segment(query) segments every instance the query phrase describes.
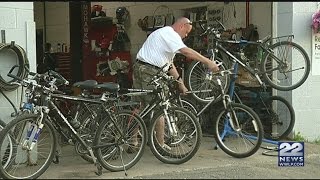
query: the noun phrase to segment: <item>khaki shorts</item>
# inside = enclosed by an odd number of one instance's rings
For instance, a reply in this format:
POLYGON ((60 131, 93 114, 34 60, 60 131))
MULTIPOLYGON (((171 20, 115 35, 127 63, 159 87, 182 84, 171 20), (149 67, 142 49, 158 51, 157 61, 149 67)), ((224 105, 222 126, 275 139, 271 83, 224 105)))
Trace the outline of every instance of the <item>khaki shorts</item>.
MULTIPOLYGON (((148 84, 156 73, 160 70, 157 68, 139 63, 140 62, 135 62, 133 66, 133 88, 138 89, 151 90, 155 89, 153 85, 148 85, 148 84)), ((150 102, 154 96, 155 95, 147 94, 146 95, 142 95, 136 96, 134 98, 135 101, 139 101, 143 104, 141 105, 144 106, 150 102)), ((164 90, 166 95, 168 95, 169 90, 167 85, 166 82, 160 82, 165 90, 164 90)))

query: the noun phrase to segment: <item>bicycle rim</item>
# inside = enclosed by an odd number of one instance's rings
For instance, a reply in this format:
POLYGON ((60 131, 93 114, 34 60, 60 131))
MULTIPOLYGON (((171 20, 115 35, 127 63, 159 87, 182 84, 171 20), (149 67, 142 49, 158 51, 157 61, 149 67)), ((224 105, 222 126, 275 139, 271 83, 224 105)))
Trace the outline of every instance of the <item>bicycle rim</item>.
POLYGON ((283 139, 287 137, 292 130, 294 126, 295 122, 295 113, 293 108, 288 101, 281 97, 277 96, 272 96, 264 101, 263 103, 265 103, 261 109, 261 110, 265 111, 264 116, 260 117, 263 125, 264 133, 266 138, 277 139, 283 139))
POLYGON ((46 120, 44 121, 44 125, 38 138, 38 140, 34 147, 30 150, 27 149, 31 144, 36 131, 38 130, 38 126, 34 126, 33 130, 30 137, 30 140, 26 140, 27 132, 31 125, 35 125, 36 120, 39 117, 36 115, 23 115, 9 122, 6 127, 0 133, 1 155, 1 159, 3 159, 9 147, 8 145, 10 141, 12 142, 13 154, 8 163, 7 166, 1 166, 0 171, 1 176, 8 179, 23 179, 28 178, 32 179, 36 178, 40 176, 44 173, 51 163, 56 149, 56 137, 52 125, 46 120), (24 144, 28 146, 23 147, 24 144))
POLYGON ((274 56, 275 56, 280 60, 277 60, 267 53, 262 64, 262 69, 264 73, 263 75, 268 84, 274 88, 280 90, 287 91, 292 90, 302 85, 306 80, 310 72, 310 61, 308 55, 302 47, 295 43, 287 41, 283 41, 274 44, 269 47, 272 51, 274 56))
POLYGON ((146 142, 147 134, 145 125, 143 121, 139 116, 135 115, 130 111, 126 110, 121 110, 115 114, 116 120, 115 124, 108 118, 104 119, 99 126, 95 139, 94 146, 101 145, 110 145, 100 148, 96 149, 97 158, 103 167, 111 171, 121 171, 125 169, 127 170, 134 166, 141 158, 143 153, 146 142), (120 130, 122 132, 117 131, 116 125, 120 130), (124 136, 120 135, 123 134, 124 136))
POLYGON ((163 111, 157 114, 152 121, 153 122, 151 127, 149 136, 150 144, 150 148, 155 157, 161 161, 165 163, 172 164, 181 164, 191 159, 200 147, 202 133, 200 125, 193 114, 188 111, 187 109, 179 107, 173 107, 168 109, 168 117, 165 116, 163 111), (159 123, 163 123, 164 127, 163 138, 165 143, 167 147, 160 146, 158 139, 157 132, 160 136, 161 132, 160 129, 157 129, 159 123), (171 132, 169 126, 168 121, 161 117, 171 118, 171 121, 175 122, 170 124, 177 130, 175 134, 171 132))
MULTIPOLYGON (((198 61, 194 61, 190 66, 186 74, 186 84, 188 89, 192 91, 207 90, 212 90, 208 92, 198 92, 192 93, 192 95, 197 101, 202 103, 206 103, 213 99, 214 98, 218 98, 221 94, 219 85, 217 83, 215 76, 219 76, 218 74, 214 75, 208 75, 208 71, 209 71, 205 64, 202 63, 198 61)), ((228 88, 229 82, 229 76, 220 77, 223 86, 225 90, 228 88)), ((224 65, 220 65, 220 70, 224 70, 226 69, 224 65)), ((221 61, 216 61, 219 62, 221 61)))
MULTIPOLYGON (((77 120, 81 123, 78 132, 83 139, 88 145, 92 145, 92 143, 94 139, 97 128, 99 125, 98 119, 95 113, 99 113, 98 110, 101 105, 97 104, 89 104, 79 110, 79 112, 77 120)), ((85 160, 90 163, 93 163, 93 160, 89 152, 86 154, 80 154, 81 157, 85 160)))
MULTIPOLYGON (((12 138, 11 140, 10 136, 7 136, 7 144, 6 151, 1 151, 1 155, 2 159, 1 158, 2 165, 5 169, 7 167, 10 162, 10 160, 12 157, 14 152, 12 138)), ((0 122, 0 132, 6 125, 1 119, 0 122)))
POLYGON ((263 130, 262 125, 258 116, 252 109, 242 104, 235 103, 231 103, 230 107, 226 110, 224 109, 220 112, 218 116, 215 124, 215 128, 214 137, 217 143, 222 150, 229 155, 238 158, 243 158, 248 157, 254 154, 259 148, 262 142, 263 130), (233 111, 239 123, 240 130, 238 131, 233 130, 230 125, 229 120, 232 116, 232 111, 233 111))

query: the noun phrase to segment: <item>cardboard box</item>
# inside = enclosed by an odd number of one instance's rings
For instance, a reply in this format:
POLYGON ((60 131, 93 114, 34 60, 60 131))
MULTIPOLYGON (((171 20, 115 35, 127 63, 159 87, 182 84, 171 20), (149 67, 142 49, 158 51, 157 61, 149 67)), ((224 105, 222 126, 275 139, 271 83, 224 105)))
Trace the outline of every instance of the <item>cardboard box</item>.
POLYGON ((240 85, 242 85, 248 87, 259 87, 260 85, 258 81, 255 77, 250 74, 252 73, 247 72, 243 67, 239 66, 238 71, 238 78, 236 79, 236 83, 240 85))

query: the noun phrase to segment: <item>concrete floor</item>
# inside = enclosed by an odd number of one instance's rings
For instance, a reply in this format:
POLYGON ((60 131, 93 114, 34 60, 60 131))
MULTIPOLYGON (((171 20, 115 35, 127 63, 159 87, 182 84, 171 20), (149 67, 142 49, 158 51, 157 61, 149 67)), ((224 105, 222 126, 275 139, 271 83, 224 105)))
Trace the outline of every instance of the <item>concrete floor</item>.
MULTIPOLYGON (((128 174, 127 178, 123 172, 110 172, 104 169, 102 175, 98 176, 94 173, 96 170, 95 166, 85 161, 79 156, 75 152, 72 146, 66 146, 62 148, 62 154, 60 158, 60 164, 54 164, 52 163, 48 170, 39 178, 44 179, 59 179, 57 178, 70 179, 74 178, 79 179, 109 179, 136 178, 140 179, 145 178, 163 178, 167 179, 184 178, 194 178, 198 179, 203 177, 206 178, 279 178, 293 179, 300 178, 320 178, 320 173, 319 169, 320 165, 320 145, 305 143, 305 167, 278 167, 278 156, 267 156, 262 153, 267 151, 261 147, 257 153, 247 158, 239 159, 230 156, 224 153, 221 149, 215 150, 214 148, 215 142, 212 137, 203 137, 201 146, 199 150, 193 158, 184 164, 176 165, 164 164, 153 156, 148 146, 146 148, 142 158, 135 166, 128 170, 128 174), (197 174, 201 172, 206 175, 199 177, 197 174)), ((265 144, 264 142, 263 147, 272 146, 271 144, 265 144)), ((269 154, 277 155, 277 151, 269 154)))

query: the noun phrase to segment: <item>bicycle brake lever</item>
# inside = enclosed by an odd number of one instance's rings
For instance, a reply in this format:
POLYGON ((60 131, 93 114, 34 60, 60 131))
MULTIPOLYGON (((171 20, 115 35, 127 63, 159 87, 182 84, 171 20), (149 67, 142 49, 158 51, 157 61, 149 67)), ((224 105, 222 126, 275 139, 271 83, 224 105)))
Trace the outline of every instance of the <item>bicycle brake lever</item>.
POLYGON ((221 62, 217 64, 218 67, 222 65, 224 63, 221 62))

